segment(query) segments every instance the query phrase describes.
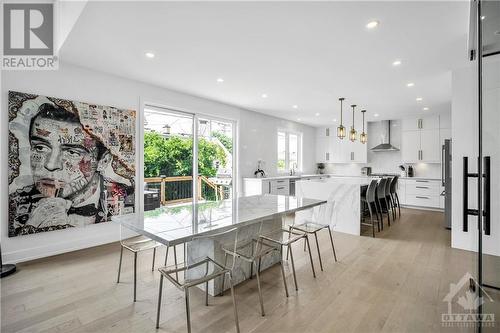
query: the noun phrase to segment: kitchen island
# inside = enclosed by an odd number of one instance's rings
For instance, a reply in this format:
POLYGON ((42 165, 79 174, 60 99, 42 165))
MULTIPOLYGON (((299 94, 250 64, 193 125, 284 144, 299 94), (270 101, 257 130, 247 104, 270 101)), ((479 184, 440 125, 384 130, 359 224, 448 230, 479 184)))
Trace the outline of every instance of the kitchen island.
MULTIPOLYGON (((360 222, 361 214, 360 199, 362 188, 368 186, 372 178, 368 177, 329 177, 331 178, 319 179, 301 180, 296 182, 296 197, 316 199, 320 200, 335 201, 335 205, 333 217, 327 221, 319 221, 320 223, 332 226, 334 231, 356 235, 360 235, 360 222)), ((298 213, 296 219, 299 220, 307 218, 306 213, 298 213)))
MULTIPOLYGON (((221 239, 207 240, 192 240, 201 236, 222 232, 237 227, 238 231, 237 241, 242 244, 267 232, 281 229, 283 217, 293 219, 296 212, 309 209, 326 203, 322 200, 268 194, 215 201, 203 202, 178 206, 166 206, 142 213, 114 216, 112 220, 124 227, 167 246, 174 246, 187 243, 186 250, 186 257, 188 262, 193 262, 197 258, 208 256, 221 263, 225 262, 221 244, 221 239)), ((237 260, 233 272, 233 279, 235 284, 243 281, 250 276, 250 267, 248 263, 237 260)), ((261 264, 262 270, 279 262, 280 258, 278 253, 271 256, 264 257, 261 264)), ((222 280, 209 283, 209 294, 214 295, 220 293, 222 280)))

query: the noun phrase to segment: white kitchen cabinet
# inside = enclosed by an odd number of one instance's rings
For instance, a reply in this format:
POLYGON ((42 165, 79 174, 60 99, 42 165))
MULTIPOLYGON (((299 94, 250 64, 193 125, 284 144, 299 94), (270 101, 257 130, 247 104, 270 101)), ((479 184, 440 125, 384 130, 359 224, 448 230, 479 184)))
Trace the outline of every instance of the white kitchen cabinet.
POLYGON ((439 117, 437 116, 425 116, 427 117, 422 117, 415 119, 414 118, 410 119, 403 119, 402 122, 402 131, 418 130, 425 129, 425 130, 430 129, 438 129, 440 128, 440 124, 439 117))
POLYGON ((270 194, 279 195, 289 195, 289 186, 290 182, 289 179, 279 179, 277 180, 271 180, 270 183, 270 194))
POLYGON ((419 162, 420 140, 420 130, 411 130, 402 132, 401 143, 401 153, 402 161, 406 163, 414 163, 419 162))
MULTIPOLYGON (((348 132, 344 139, 339 139, 336 134, 337 128, 335 127, 322 127, 317 129, 316 134, 316 162, 321 163, 367 163, 367 149, 366 144, 359 143, 359 139, 352 143, 348 138, 348 132)), ((362 129, 362 122, 361 118, 356 120, 356 128, 360 133, 362 129)), ((347 132, 350 128, 350 125, 344 124, 347 132)))
POLYGON ((403 205, 428 208, 443 208, 444 206, 441 195, 441 183, 439 180, 419 179, 401 179, 401 182, 405 188, 404 201, 400 198, 402 206, 403 205))
POLYGON ((422 129, 418 130, 408 130, 402 132, 402 161, 406 163, 417 163, 421 162, 430 163, 440 163, 441 155, 440 133, 439 129, 422 129))
POLYGON ((406 203, 406 183, 403 179, 399 178, 398 180, 398 184, 397 191, 399 202, 401 205, 405 205, 406 203))
POLYGON ((259 178, 245 178, 243 183, 244 187, 244 192, 245 196, 260 195, 265 194, 269 194, 271 190, 270 184, 270 180, 259 178))
POLYGON ((427 130, 420 130, 420 161, 430 163, 441 163, 441 147, 439 134, 439 130, 435 129, 431 129, 427 130))
POLYGON ((328 138, 320 137, 316 139, 316 162, 319 163, 330 163, 332 162, 332 158, 330 148, 330 143, 328 138))

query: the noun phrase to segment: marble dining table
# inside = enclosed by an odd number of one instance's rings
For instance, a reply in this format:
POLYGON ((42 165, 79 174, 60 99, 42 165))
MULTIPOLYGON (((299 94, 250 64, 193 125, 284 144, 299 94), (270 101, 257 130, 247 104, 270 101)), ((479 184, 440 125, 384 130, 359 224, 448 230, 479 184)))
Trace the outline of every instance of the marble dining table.
MULTIPOLYGON (((202 235, 217 234, 238 227, 238 242, 242 243, 257 237, 259 233, 266 233, 281 227, 284 220, 295 218, 295 214, 300 211, 305 211, 326 203, 325 200, 291 196, 263 194, 254 196, 240 197, 218 201, 210 201, 163 207, 142 213, 136 213, 112 217, 112 221, 118 223, 123 227, 167 246, 174 246, 187 243, 185 257, 188 262, 202 256, 209 256, 220 262, 224 262, 224 253, 219 242, 196 242, 202 235)), ((236 262, 233 277, 235 284, 239 283, 249 278, 250 270, 249 264, 236 262)), ((262 259, 261 268, 265 269, 279 262, 279 255, 275 254, 262 259)), ((215 282, 209 285, 209 293, 216 296, 220 291, 221 283, 215 282)))

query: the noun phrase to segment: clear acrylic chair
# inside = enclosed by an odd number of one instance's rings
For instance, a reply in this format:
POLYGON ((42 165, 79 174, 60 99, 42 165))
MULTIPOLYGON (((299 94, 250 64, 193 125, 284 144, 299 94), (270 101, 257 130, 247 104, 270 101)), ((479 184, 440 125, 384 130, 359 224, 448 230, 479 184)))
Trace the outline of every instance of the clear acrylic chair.
MULTIPOLYGON (((133 301, 136 302, 137 290, 137 254, 140 252, 153 249, 152 271, 154 271, 156 248, 162 245, 155 241, 143 236, 137 236, 119 241, 121 246, 119 263, 118 270, 117 283, 120 283, 121 270, 123 255, 123 250, 126 249, 134 254, 134 284, 133 301)), ((165 263, 167 258, 165 257, 165 263)), ((167 252, 168 255, 168 249, 167 252)))
POLYGON ((333 199, 333 193, 325 204, 318 207, 314 207, 310 218, 301 223, 291 225, 291 229, 301 232, 305 234, 307 240, 309 234, 314 235, 317 248, 318 256, 321 270, 323 271, 323 268, 321 254, 317 233, 322 230, 328 230, 329 234, 335 262, 337 262, 337 259, 332 235, 331 226, 335 226, 337 220, 334 218, 335 208, 335 202, 333 199))
MULTIPOLYGON (((250 264, 250 278, 252 278, 254 267, 256 273, 261 311, 261 315, 265 317, 264 305, 260 279, 261 263, 263 257, 273 253, 279 253, 280 257, 280 263, 281 271, 284 282, 286 298, 289 296, 282 260, 282 249, 265 243, 261 237, 258 238, 239 243, 236 249, 223 247, 222 249, 225 254, 225 266, 227 266, 228 257, 232 257, 232 267, 234 267, 236 260, 241 260, 250 264)), ((261 234, 264 221, 259 222, 258 235, 261 234)), ((223 279, 222 288, 222 294, 224 291, 224 281, 223 279)))
POLYGON ((276 230, 260 235, 259 238, 263 244, 273 246, 279 248, 282 254, 283 247, 287 246, 287 259, 289 254, 290 255, 292 271, 296 290, 298 290, 298 285, 296 275, 293 253, 291 245, 301 240, 305 241, 309 255, 312 272, 315 279, 316 276, 309 241, 306 234, 302 232, 296 231, 291 227, 294 223, 294 217, 286 215, 282 217, 282 227, 276 230))
MULTIPOLYGON (((186 260, 182 263, 164 267, 158 269, 160 277, 158 303, 156 323, 156 328, 159 328, 163 282, 164 277, 170 281, 175 287, 184 292, 185 296, 187 327, 187 331, 191 332, 190 308, 189 295, 190 288, 198 285, 205 284, 205 302, 208 307, 209 293, 209 282, 218 278, 224 279, 227 274, 232 298, 236 329, 239 333, 239 324, 235 297, 234 293, 232 272, 234 267, 228 268, 219 263, 209 256, 191 259, 186 255, 186 260)), ((186 244, 188 249, 193 242, 201 243, 205 241, 222 243, 222 247, 231 248, 236 251, 237 246, 238 228, 232 228, 232 229, 219 233, 193 237, 191 241, 186 244)))

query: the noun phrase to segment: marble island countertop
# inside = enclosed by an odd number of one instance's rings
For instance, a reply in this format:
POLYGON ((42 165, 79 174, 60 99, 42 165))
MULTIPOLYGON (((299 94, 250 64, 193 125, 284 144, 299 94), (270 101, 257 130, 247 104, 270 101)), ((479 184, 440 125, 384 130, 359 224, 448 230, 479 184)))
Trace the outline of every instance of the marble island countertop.
POLYGON ((222 232, 231 228, 249 225, 264 220, 275 219, 286 214, 290 214, 323 204, 326 200, 302 198, 292 196, 274 195, 267 194, 257 196, 241 197, 219 201, 199 203, 195 205, 191 204, 180 206, 166 206, 140 214, 136 213, 112 217, 112 221, 117 222, 130 229, 166 245, 182 243, 189 240, 193 237, 213 232, 222 232))

